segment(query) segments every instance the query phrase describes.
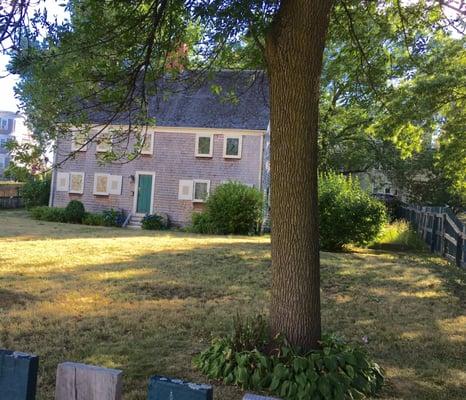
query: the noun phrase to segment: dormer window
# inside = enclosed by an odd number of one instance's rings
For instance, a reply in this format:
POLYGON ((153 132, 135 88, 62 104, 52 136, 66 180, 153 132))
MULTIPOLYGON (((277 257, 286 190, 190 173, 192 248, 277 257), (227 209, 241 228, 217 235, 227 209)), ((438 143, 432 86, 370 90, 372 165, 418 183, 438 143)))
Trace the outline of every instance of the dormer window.
POLYGON ((196 134, 195 156, 198 157, 212 157, 213 149, 213 135, 204 135, 198 134, 197 136, 196 134))

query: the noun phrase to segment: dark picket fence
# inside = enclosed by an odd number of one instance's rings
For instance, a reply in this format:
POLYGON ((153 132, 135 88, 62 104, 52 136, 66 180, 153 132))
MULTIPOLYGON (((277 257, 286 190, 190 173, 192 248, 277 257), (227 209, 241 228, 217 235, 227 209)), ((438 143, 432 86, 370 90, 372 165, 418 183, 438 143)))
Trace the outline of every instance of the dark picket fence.
POLYGON ((408 221, 421 238, 430 246, 430 250, 443 256, 456 263, 457 266, 466 268, 466 225, 457 218, 450 208, 446 207, 430 207, 422 206, 402 205, 400 208, 400 217, 408 221))
POLYGON ((12 196, 8 197, 0 197, 0 209, 10 209, 21 208, 24 206, 22 198, 19 196, 12 196))

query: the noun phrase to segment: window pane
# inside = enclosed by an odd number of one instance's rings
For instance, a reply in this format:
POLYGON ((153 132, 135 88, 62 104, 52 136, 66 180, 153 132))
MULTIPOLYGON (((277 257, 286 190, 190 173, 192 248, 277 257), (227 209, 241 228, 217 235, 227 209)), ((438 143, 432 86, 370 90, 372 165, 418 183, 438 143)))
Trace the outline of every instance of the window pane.
POLYGON ((233 156, 238 156, 239 154, 239 139, 237 138, 227 138, 226 151, 226 155, 233 156))
POLYGON ((195 194, 194 198, 197 200, 205 200, 207 197, 207 190, 208 186, 207 183, 197 182, 195 185, 195 194))
POLYGON ((141 151, 147 153, 152 152, 152 135, 150 134, 146 134, 144 137, 144 143, 141 151))
POLYGON ((198 140, 198 154, 210 154, 210 142, 211 138, 209 137, 199 137, 198 140))

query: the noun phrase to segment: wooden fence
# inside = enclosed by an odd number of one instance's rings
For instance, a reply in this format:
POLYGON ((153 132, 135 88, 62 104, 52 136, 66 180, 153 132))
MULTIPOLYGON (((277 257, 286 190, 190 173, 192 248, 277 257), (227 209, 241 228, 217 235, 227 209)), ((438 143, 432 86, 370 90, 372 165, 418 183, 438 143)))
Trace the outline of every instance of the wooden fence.
POLYGON ((447 207, 427 207, 403 205, 400 211, 400 216, 404 219, 408 221, 418 234, 430 247, 430 251, 440 254, 454 262, 460 267, 466 268, 466 225, 458 219, 454 213, 447 207))
POLYGON ((23 203, 22 199, 20 195, 20 190, 23 184, 0 184, 0 209, 15 208, 19 208, 23 207, 23 203))

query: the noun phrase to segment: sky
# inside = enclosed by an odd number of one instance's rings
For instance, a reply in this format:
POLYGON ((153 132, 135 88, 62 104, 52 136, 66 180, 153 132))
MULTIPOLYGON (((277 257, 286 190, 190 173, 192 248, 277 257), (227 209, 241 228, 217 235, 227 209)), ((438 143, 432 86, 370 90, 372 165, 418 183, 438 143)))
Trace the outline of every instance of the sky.
MULTIPOLYGON (((13 88, 19 77, 15 75, 7 75, 6 66, 9 61, 9 56, 0 54, 0 111, 18 111, 18 103, 14 96, 13 88)), ((65 13, 64 8, 57 5, 64 2, 57 0, 43 0, 40 6, 41 8, 46 7, 51 20, 56 16, 59 21, 62 21, 65 17, 65 13)))

